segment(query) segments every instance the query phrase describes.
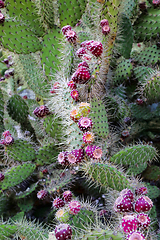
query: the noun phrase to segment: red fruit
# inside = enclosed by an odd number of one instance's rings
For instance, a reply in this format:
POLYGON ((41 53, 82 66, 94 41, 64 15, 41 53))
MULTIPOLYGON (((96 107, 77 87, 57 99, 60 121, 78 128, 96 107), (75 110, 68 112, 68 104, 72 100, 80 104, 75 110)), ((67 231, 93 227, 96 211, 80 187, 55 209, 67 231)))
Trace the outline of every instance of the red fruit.
POLYGON ((69 25, 64 26, 62 29, 61 29, 64 35, 65 35, 68 30, 72 30, 72 27, 69 25))
POLYGON ((68 162, 71 164, 80 163, 84 158, 84 150, 82 149, 76 149, 72 151, 68 154, 68 162))
POLYGON ((3 181, 5 177, 4 174, 0 173, 0 181, 3 181))
POLYGON ((49 193, 45 190, 40 190, 37 194, 37 198, 41 200, 43 200, 48 194, 49 193))
POLYGON ((74 200, 70 202, 69 205, 70 213, 74 215, 78 214, 80 212, 81 206, 80 202, 79 202, 75 200, 74 200))
POLYGON ((87 131, 91 129, 93 125, 92 120, 90 118, 86 117, 81 117, 83 118, 80 118, 78 122, 78 126, 81 131, 87 131))
POLYGON ((44 174, 47 174, 49 172, 47 171, 49 170, 46 169, 42 170, 43 175, 44 174))
POLYGON ((15 139, 11 136, 6 136, 4 140, 4 145, 9 145, 13 144, 14 140, 15 139))
POLYGON ((139 213, 142 212, 146 212, 150 210, 153 206, 153 203, 149 197, 145 196, 142 196, 138 198, 135 204, 135 211, 139 213))
POLYGON ((124 130, 123 132, 122 130, 121 136, 122 138, 126 138, 130 136, 128 135, 130 135, 128 130, 124 130))
POLYGON ((91 76, 89 71, 87 70, 89 69, 83 66, 81 66, 81 68, 80 66, 72 76, 72 80, 77 83, 82 84, 86 83, 90 78, 91 76))
POLYGON ((3 14, 1 12, 0 15, 0 23, 3 23, 5 20, 5 18, 3 14))
POLYGON ((83 66, 89 69, 89 64, 88 66, 87 62, 84 61, 78 64, 78 68, 82 66, 83 66))
POLYGON ((153 0, 152 3, 154 6, 159 6, 160 4, 160 0, 153 0))
POLYGON ((150 219, 147 214, 141 213, 137 215, 138 226, 143 228, 147 228, 148 227, 150 223, 150 219))
POLYGON ((67 203, 71 201, 72 197, 72 192, 68 190, 64 192, 63 193, 63 197, 65 202, 67 203))
POLYGON ((102 27, 106 25, 109 25, 109 23, 107 19, 103 19, 102 21, 101 19, 100 26, 102 27))
POLYGON ((77 37, 77 36, 76 32, 72 30, 68 30, 65 35, 67 39, 70 43, 76 43, 77 37))
POLYGON ((114 204, 114 210, 117 212, 129 212, 133 210, 133 204, 131 200, 132 199, 130 199, 126 197, 121 196, 117 198, 114 204))
POLYGON ((139 43, 136 44, 138 45, 136 46, 141 47, 141 44, 139 43))
POLYGON ((57 89, 61 88, 60 87, 60 86, 59 82, 55 82, 53 85, 52 90, 51 88, 50 93, 56 93, 57 89))
POLYGON ((57 209, 58 209, 64 206, 65 205, 64 201, 60 198, 56 197, 53 202, 52 206, 57 209))
POLYGON ((136 216, 132 215, 127 215, 123 217, 122 220, 122 225, 123 231, 126 233, 130 233, 128 232, 134 231, 136 230, 138 226, 138 222, 137 221, 136 216))
POLYGON ((27 95, 25 95, 24 94, 23 99, 28 99, 27 95))
POLYGON ((83 142, 89 144, 93 142, 94 140, 94 134, 91 132, 88 131, 84 133, 83 136, 83 142))
POLYGON ((0 8, 4 8, 4 2, 1 0, 0 1, 0 8))
POLYGON ((134 199, 134 195, 132 191, 130 189, 126 188, 127 189, 123 189, 120 193, 120 196, 129 198, 132 202, 134 199))
POLYGON ((148 192, 147 187, 139 187, 141 188, 137 188, 135 191, 135 194, 138 195, 146 195, 148 192))
POLYGON ((76 52, 77 56, 80 58, 85 54, 87 53, 85 48, 83 47, 79 48, 76 52))
POLYGON ((67 84, 70 89, 72 89, 72 90, 77 88, 75 81, 74 83, 73 80, 70 80, 67 84))
POLYGON ((71 94, 70 94, 73 100, 78 101, 79 99, 79 94, 77 90, 75 89, 74 88, 71 92, 71 94))
POLYGON ((49 110, 47 106, 43 105, 41 105, 41 106, 36 108, 33 113, 35 114, 33 115, 37 115, 35 116, 42 118, 47 115, 49 114, 49 110))
POLYGON ((11 132, 10 134, 9 130, 5 130, 7 131, 3 132, 3 134, 2 134, 4 137, 11 136, 11 132))
POLYGON ((95 41, 93 40, 89 40, 91 41, 85 41, 80 44, 80 46, 86 48, 87 50, 89 46, 91 46, 89 45, 95 41))
POLYGON ((68 157, 68 152, 60 152, 58 156, 58 162, 63 165, 68 165, 68 160, 67 155, 68 157))
POLYGON ((144 240, 145 238, 145 236, 140 232, 135 231, 131 233, 127 236, 126 240, 144 240))
POLYGON ((91 43, 87 48, 94 56, 99 57, 100 57, 103 51, 103 47, 101 42, 95 41, 91 43))
POLYGON ((64 223, 65 224, 61 224, 57 226, 56 225, 55 232, 55 236, 57 240, 66 240, 71 239, 72 235, 72 231, 70 226, 69 225, 64 223))
POLYGON ((110 33, 110 27, 107 25, 106 25, 102 27, 102 34, 107 35, 110 33))
POLYGON ((137 105, 143 105, 144 101, 141 99, 137 99, 136 101, 137 105))
POLYGON ((91 158, 96 159, 100 159, 102 155, 103 151, 102 153, 102 149, 96 146, 92 145, 88 145, 85 149, 86 154, 91 158))

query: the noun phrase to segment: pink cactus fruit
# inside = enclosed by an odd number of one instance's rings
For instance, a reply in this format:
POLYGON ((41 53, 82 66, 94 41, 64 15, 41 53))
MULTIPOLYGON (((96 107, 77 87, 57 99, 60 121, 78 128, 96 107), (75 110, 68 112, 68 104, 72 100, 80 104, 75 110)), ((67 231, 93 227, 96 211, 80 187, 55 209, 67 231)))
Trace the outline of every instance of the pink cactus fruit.
POLYGON ((5 133, 4 131, 2 135, 4 136, 4 138, 8 136, 11 136, 11 134, 8 129, 7 131, 6 129, 5 133))
POLYGON ((101 19, 100 26, 102 27, 106 25, 109 25, 109 23, 107 19, 103 19, 102 21, 101 19))
POLYGON ((84 61, 78 64, 78 68, 82 66, 83 66, 89 69, 89 66, 86 61, 84 61))
POLYGON ((37 198, 41 200, 42 200, 48 195, 48 191, 44 190, 40 190, 37 194, 37 198))
POLYGON ((95 57, 100 57, 103 52, 103 46, 101 42, 95 41, 91 43, 87 48, 95 57))
POLYGON ((3 181, 5 177, 3 173, 0 173, 0 182, 3 181))
POLYGON ((124 232, 127 233, 131 233, 129 232, 134 231, 136 230, 138 226, 138 222, 137 221, 136 216, 132 215, 125 215, 122 219, 122 227, 124 232))
POLYGON ((59 82, 55 82, 53 85, 53 86, 50 91, 51 94, 52 92, 52 94, 57 92, 57 89, 61 88, 60 87, 60 86, 59 82))
POLYGON ((90 118, 86 117, 81 117, 83 118, 80 118, 78 122, 78 126, 81 131, 86 131, 91 130, 91 129, 93 125, 92 120, 90 118))
POLYGON ((153 206, 153 203, 151 199, 147 196, 143 196, 139 197, 135 203, 135 211, 139 213, 142 212, 146 212, 150 210, 153 206))
POLYGON ((76 44, 77 36, 76 32, 72 30, 68 30, 65 35, 67 40, 69 40, 67 41, 74 44, 75 42, 76 44))
POLYGON ((94 134, 91 132, 88 131, 84 133, 83 136, 83 142, 87 144, 93 143, 94 141, 94 134))
POLYGON ((132 191, 130 190, 132 189, 125 188, 127 189, 123 189, 120 193, 120 196, 129 198, 132 202, 134 199, 134 195, 132 191))
POLYGON ((76 52, 77 56, 80 58, 85 54, 87 54, 86 49, 83 47, 79 48, 76 52))
POLYGON ((121 196, 117 198, 115 202, 113 207, 116 212, 129 212, 133 211, 133 204, 131 200, 132 199, 130 199, 126 197, 121 196))
POLYGON ((80 46, 86 48, 87 50, 89 46, 91 46, 89 45, 95 41, 93 40, 88 40, 90 41, 85 41, 80 44, 80 46))
POLYGON ((64 192, 63 193, 63 197, 65 202, 67 203, 71 201, 72 199, 72 192, 68 190, 64 192))
POLYGON ((66 240, 71 239, 72 235, 72 230, 70 226, 71 225, 69 225, 65 223, 61 224, 60 223, 57 227, 56 225, 55 232, 55 236, 57 240, 66 240))
POLYGON ((70 210, 70 214, 75 215, 79 213, 81 208, 81 205, 79 201, 73 200, 68 204, 70 205, 68 205, 70 210))
POLYGON ((145 229, 146 227, 147 229, 150 224, 150 219, 147 214, 141 213, 137 215, 137 218, 138 226, 145 229))
POLYGON ((81 162, 84 158, 84 150, 82 149, 75 149, 69 153, 68 154, 68 162, 71 164, 76 164, 81 162))
POLYGON ((70 80, 67 84, 70 89, 72 90, 77 88, 77 87, 76 83, 72 80, 70 80))
POLYGON ((78 122, 79 120, 82 116, 81 112, 78 111, 78 109, 73 109, 70 113, 70 117, 74 122, 78 122))
POLYGON ((71 92, 71 94, 70 94, 73 100, 78 101, 79 99, 79 92, 75 89, 74 88, 71 92))
POLYGON ((85 102, 81 102, 78 106, 78 108, 81 113, 83 117, 87 117, 90 112, 91 108, 91 105, 89 103, 85 102))
POLYGON ((0 0, 0 8, 4 8, 4 1, 0 0))
POLYGON ((137 231, 135 231, 131 232, 127 237, 126 240, 144 240, 145 238, 145 237, 141 232, 137 231))
POLYGON ((86 154, 91 158, 96 159, 100 159, 102 155, 103 151, 102 153, 102 149, 97 146, 92 145, 88 145, 85 149, 86 154))
POLYGON ((89 71, 88 68, 87 68, 83 66, 81 66, 81 68, 80 66, 72 76, 72 79, 70 80, 72 80, 76 83, 80 84, 84 84, 89 80, 91 76, 89 71))
POLYGON ((107 35, 110 33, 110 27, 107 25, 106 25, 102 27, 102 34, 107 35))
POLYGON ((66 152, 62 151, 64 152, 60 152, 58 156, 58 162, 62 165, 68 165, 68 152, 66 152))
POLYGON ((152 3, 154 6, 159 6, 160 4, 160 0, 153 0, 152 3))
POLYGON ((138 195, 146 195, 148 192, 147 187, 139 187, 141 188, 137 188, 135 191, 135 194, 138 195))
POLYGON ((10 145, 14 143, 14 138, 13 137, 9 135, 10 136, 6 136, 4 140, 4 145, 10 145))
POLYGON ((63 34, 65 35, 66 34, 68 30, 72 30, 72 27, 69 25, 64 26, 62 29, 61 29, 63 34))
POLYGON ((0 23, 4 23, 5 19, 5 17, 0 11, 0 23))
POLYGON ((42 118, 47 115, 49 114, 49 110, 47 106, 43 105, 41 105, 41 106, 36 108, 33 113, 35 113, 33 114, 40 118, 42 118))
POLYGON ((63 200, 61 198, 57 197, 56 197, 53 202, 52 205, 54 208, 58 209, 64 206, 65 204, 63 200))

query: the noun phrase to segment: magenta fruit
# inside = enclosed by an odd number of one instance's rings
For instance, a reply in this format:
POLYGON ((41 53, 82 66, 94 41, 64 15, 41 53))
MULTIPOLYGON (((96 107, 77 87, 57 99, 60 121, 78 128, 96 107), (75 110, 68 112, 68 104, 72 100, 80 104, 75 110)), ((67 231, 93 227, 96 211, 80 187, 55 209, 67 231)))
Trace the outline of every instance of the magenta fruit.
POLYGON ((58 162, 62 165, 68 165, 68 160, 67 155, 68 157, 68 152, 60 152, 58 156, 58 162))
POLYGON ((78 64, 78 68, 82 66, 88 68, 89 70, 89 66, 86 61, 84 61, 78 64))
POLYGON ((72 192, 68 190, 64 192, 63 193, 63 197, 65 202, 67 203, 71 201, 72 197, 72 192))
POLYGON ((89 71, 88 68, 84 67, 85 66, 80 66, 72 76, 72 80, 77 83, 82 84, 86 83, 90 78, 91 76, 89 71))
POLYGON ((70 89, 72 90, 77 88, 77 86, 75 82, 72 81, 74 80, 70 80, 67 84, 70 89))
POLYGON ((4 140, 4 145, 10 145, 14 143, 14 138, 13 137, 9 135, 10 136, 6 136, 4 140))
POLYGON ((126 197, 121 196, 117 198, 114 204, 114 207, 113 207, 116 212, 131 212, 133 209, 133 204, 131 200, 132 199, 130 199, 126 197))
POLYGON ((137 215, 137 218, 138 226, 142 228, 147 228, 150 224, 150 219, 147 214, 141 213, 137 215))
POLYGON ((87 54, 86 49, 83 47, 79 48, 76 52, 77 56, 80 58, 85 54, 87 54))
POLYGON ((79 202, 75 200, 74 200, 70 202, 69 205, 70 213, 73 215, 75 215, 79 213, 81 208, 81 206, 80 202, 79 202))
POLYGON ((96 159, 100 159, 102 155, 103 151, 102 153, 102 149, 97 146, 92 145, 88 145, 85 149, 86 154, 91 158, 96 159))
POLYGON ((160 0, 153 0, 152 3, 154 6, 159 6, 160 4, 160 0))
POLYGON ((41 106, 36 108, 33 113, 35 113, 33 114, 40 118, 42 118, 47 115, 49 114, 49 110, 47 106, 43 105, 41 105, 41 106))
POLYGON ((150 210, 153 206, 153 203, 149 197, 145 196, 142 196, 138 198, 135 204, 135 211, 139 213, 142 212, 146 212, 150 210))
POLYGON ((109 25, 109 23, 107 19, 103 19, 102 21, 101 19, 100 26, 102 27, 106 25, 109 25))
POLYGON ((68 41, 68 42, 72 43, 76 43, 77 37, 77 36, 76 32, 72 30, 68 30, 65 35, 68 41))
POLYGON ((136 230, 138 226, 138 222, 137 221, 136 216, 132 215, 127 215, 123 217, 122 220, 122 227, 124 232, 127 233, 131 233, 129 232, 134 231, 136 230))
POLYGON ((102 27, 102 34, 107 35, 110 33, 110 27, 107 25, 106 25, 102 27))
POLYGON ((11 132, 10 134, 9 130, 5 130, 7 131, 3 132, 3 134, 2 134, 4 137, 11 136, 11 132))
POLYGON ((91 43, 89 44, 91 45, 87 46, 87 49, 96 57, 100 57, 103 52, 103 46, 101 42, 95 41, 91 43))
POLYGON ((144 240, 145 238, 145 237, 141 232, 135 231, 133 232, 132 232, 127 236, 126 240, 144 240))
POLYGON ((135 194, 138 195, 146 195, 148 192, 147 187, 139 187, 141 188, 137 188, 135 191, 135 194))
POLYGON ((80 118, 78 122, 78 126, 81 131, 87 131, 91 129, 93 125, 92 120, 90 118, 86 117, 81 117, 83 118, 80 118))
POLYGON ((89 40, 91 41, 85 41, 80 44, 80 46, 86 48, 87 50, 89 46, 91 46, 89 45, 95 41, 93 40, 89 40))
POLYGON ((79 120, 82 116, 81 111, 80 113, 77 109, 73 109, 70 114, 70 117, 74 122, 78 122, 79 120))
POLYGON ((72 27, 69 25, 64 26, 62 29, 61 29, 63 34, 65 35, 66 34, 68 30, 72 30, 72 27))
POLYGON ((4 174, 0 173, 0 182, 4 180, 5 177, 4 174))
POLYGON ((134 195, 132 191, 130 189, 126 188, 127 189, 123 189, 120 193, 120 196, 129 198, 132 202, 134 199, 134 195))
POLYGON ((0 14, 0 23, 4 23, 5 20, 5 16, 1 13, 0 14))
POLYGON ((37 198, 41 200, 43 200, 48 194, 49 193, 45 190, 40 190, 37 194, 37 198))
POLYGON ((71 164, 76 164, 81 162, 84 158, 84 150, 82 149, 76 149, 74 150, 69 153, 68 154, 68 162, 71 164))
POLYGON ((79 92, 75 89, 73 89, 70 94, 73 100, 78 101, 79 99, 79 92))
POLYGON ((83 142, 87 144, 89 144, 93 142, 94 142, 94 134, 91 132, 88 131, 84 133, 83 136, 83 142))
POLYGON ((4 8, 4 2, 1 0, 0 1, 0 9, 3 8, 4 8))
POLYGON ((144 104, 144 101, 141 99, 137 99, 136 101, 137 105, 141 105, 140 106, 144 104))
POLYGON ((57 197, 56 197, 53 202, 52 206, 57 209, 58 209, 64 206, 65 204, 63 200, 61 198, 57 197))
POLYGON ((57 240, 66 240, 71 239, 72 235, 72 231, 70 225, 64 223, 62 224, 61 224, 57 226, 56 225, 55 232, 55 236, 57 240))
POLYGON ((50 93, 56 93, 57 89, 61 88, 60 87, 60 86, 59 82, 55 82, 53 85, 53 86, 50 91, 50 93))

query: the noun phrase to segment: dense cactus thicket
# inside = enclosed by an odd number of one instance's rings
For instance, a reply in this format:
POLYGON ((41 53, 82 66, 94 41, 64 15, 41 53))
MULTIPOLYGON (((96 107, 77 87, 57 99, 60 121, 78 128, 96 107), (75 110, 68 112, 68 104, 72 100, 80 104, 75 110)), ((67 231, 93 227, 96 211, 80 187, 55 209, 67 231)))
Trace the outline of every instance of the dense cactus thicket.
POLYGON ((160 159, 159 155, 160 145, 160 37, 160 0, 154 0, 45 0, 0 0, 0 163, 0 240, 6 239, 23 240, 64 240, 68 239, 103 240, 107 239, 120 240, 124 239, 128 240, 159 239, 160 235, 159 223, 160 215, 160 159))

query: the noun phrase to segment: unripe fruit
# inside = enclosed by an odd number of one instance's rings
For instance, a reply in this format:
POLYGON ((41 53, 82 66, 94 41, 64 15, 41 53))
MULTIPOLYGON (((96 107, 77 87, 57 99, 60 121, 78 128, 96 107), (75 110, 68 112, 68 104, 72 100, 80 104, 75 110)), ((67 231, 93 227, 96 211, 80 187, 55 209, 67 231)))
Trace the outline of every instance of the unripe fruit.
POLYGON ((57 226, 56 225, 55 232, 55 236, 57 240, 66 240, 71 239, 72 233, 71 227, 67 224, 63 223, 65 224, 61 224, 57 226))
POLYGON ((136 230, 138 226, 138 222, 137 221, 136 216, 132 215, 127 215, 123 217, 122 220, 122 225, 123 231, 126 233, 130 233, 128 232, 134 231, 136 230))
POLYGON ((53 202, 53 204, 52 204, 54 208, 58 209, 64 206, 65 205, 64 201, 60 198, 56 197, 53 202))
POLYGON ((81 113, 83 117, 85 117, 89 114, 91 109, 91 105, 89 103, 85 102, 81 102, 78 106, 78 108, 81 113))
POLYGON ((150 210, 153 206, 153 203, 149 197, 145 196, 142 196, 138 198, 135 204, 135 211, 139 213, 142 212, 146 212, 150 210))
POLYGON ((82 117, 81 112, 80 113, 77 109, 73 109, 70 114, 70 118, 75 122, 78 122, 81 117, 82 117))
POLYGON ((80 202, 79 202, 75 200, 74 200, 70 202, 69 205, 70 213, 73 215, 75 215, 79 213, 81 208, 81 206, 80 202))
POLYGON ((126 197, 121 196, 117 198, 114 204, 114 210, 117 212, 129 212, 133 210, 133 204, 131 200, 132 199, 130 199, 126 197))
POLYGON ((58 221, 64 222, 64 223, 68 221, 70 216, 68 212, 63 208, 61 209, 60 209, 56 212, 55 216, 58 221))

